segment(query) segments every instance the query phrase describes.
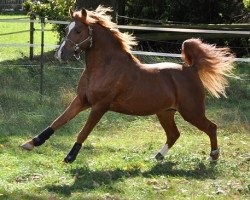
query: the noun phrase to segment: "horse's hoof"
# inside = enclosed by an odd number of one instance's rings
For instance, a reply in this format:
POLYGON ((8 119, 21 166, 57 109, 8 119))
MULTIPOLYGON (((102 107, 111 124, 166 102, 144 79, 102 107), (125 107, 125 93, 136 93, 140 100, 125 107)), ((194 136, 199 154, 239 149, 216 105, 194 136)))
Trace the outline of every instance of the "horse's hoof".
POLYGON ((64 158, 63 162, 66 163, 71 163, 75 161, 76 157, 73 157, 72 155, 68 155, 64 158))
POLYGON ((212 151, 211 151, 209 159, 210 162, 217 162, 219 160, 220 152, 220 148, 217 149, 212 151))
POLYGON ((64 162, 67 163, 72 163, 76 158, 82 146, 83 145, 79 143, 75 143, 71 150, 68 154, 64 159, 64 162))
POLYGON ((27 142, 21 145, 21 149, 22 148, 26 150, 30 150, 29 151, 33 149, 34 147, 33 143, 31 142, 33 141, 28 141, 30 142, 27 142))
POLYGON ((220 154, 212 155, 210 153, 210 157, 207 159, 211 162, 215 162, 214 163, 218 161, 219 159, 220 154))
POLYGON ((219 159, 219 158, 216 159, 211 156, 207 159, 212 163, 216 163, 219 159))
POLYGON ((158 154, 157 152, 157 156, 156 154, 155 158, 157 161, 161 161, 164 160, 164 156, 159 152, 158 154))

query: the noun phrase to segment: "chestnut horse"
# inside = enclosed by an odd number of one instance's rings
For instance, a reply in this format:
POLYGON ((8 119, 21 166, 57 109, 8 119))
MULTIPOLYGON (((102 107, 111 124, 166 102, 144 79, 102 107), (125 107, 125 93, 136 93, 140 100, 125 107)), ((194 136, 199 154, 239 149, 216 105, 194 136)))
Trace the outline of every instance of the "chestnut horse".
POLYGON ((74 161, 82 145, 92 130, 102 117, 108 111, 113 111, 125 114, 143 116, 156 114, 166 134, 166 143, 155 157, 158 160, 162 160, 168 151, 174 144, 180 135, 174 120, 174 116, 177 110, 184 119, 208 135, 210 139, 211 146, 210 161, 216 161, 219 157, 219 151, 216 132, 218 126, 205 117, 205 95, 204 86, 214 97, 219 97, 221 94, 225 96, 225 88, 228 83, 224 76, 231 73, 234 57, 230 52, 228 48, 218 48, 215 46, 204 43, 199 39, 187 39, 182 45, 183 65, 173 63, 143 64, 131 54, 131 47, 136 44, 134 37, 126 33, 122 33, 118 30, 117 25, 111 22, 111 17, 107 14, 111 9, 100 6, 94 11, 83 10, 74 12, 70 11, 72 21, 67 28, 67 33, 66 38, 60 46, 56 54, 57 59, 64 59, 73 55, 78 56, 81 52, 85 51, 85 57, 86 67, 82 74, 78 85, 76 97, 62 115, 57 118, 50 126, 37 136, 22 145, 24 149, 30 150, 37 146, 41 145, 58 129, 64 125, 82 111, 91 108, 86 124, 77 136, 76 142, 69 153, 63 161, 70 163, 74 161))

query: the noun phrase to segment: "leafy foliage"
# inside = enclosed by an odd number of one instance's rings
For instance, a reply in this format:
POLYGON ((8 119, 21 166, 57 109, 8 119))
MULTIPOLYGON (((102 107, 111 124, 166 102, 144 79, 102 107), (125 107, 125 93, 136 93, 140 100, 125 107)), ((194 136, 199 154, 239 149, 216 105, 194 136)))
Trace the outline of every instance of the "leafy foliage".
MULTIPOLYGON (((68 11, 69 13, 69 8, 75 5, 75 0, 44 0, 42 4, 40 1, 36 1, 28 0, 23 4, 24 8, 24 10, 30 14, 33 13, 39 16, 40 17, 47 17, 48 19, 65 20, 69 20, 69 16, 68 11)), ((65 25, 59 25, 57 24, 53 26, 54 30, 56 30, 59 34, 59 39, 61 39, 64 35, 64 31, 65 25)))
MULTIPOLYGON (((174 1, 170 0, 156 0, 152 1, 136 0, 131 0, 127 2, 127 6, 126 11, 127 11, 127 15, 131 17, 153 19, 159 19, 168 21, 172 21, 194 23, 230 23, 237 22, 241 19, 244 14, 244 5, 242 0, 209 0, 211 1, 203 0, 196 1, 188 0, 178 0, 174 1)), ((245 6, 249 5, 249 0, 244 0, 245 6)))
MULTIPOLYGON (((250 0, 209 0, 211 1, 203 0, 196 1, 188 0, 178 0, 174 1, 168 0, 128 0, 126 2, 125 15, 135 18, 139 18, 166 21, 193 23, 225 23, 244 22, 249 20, 249 12, 247 12, 250 7, 250 0)), ((68 11, 70 7, 75 6, 76 2, 78 8, 84 5, 88 8, 95 8, 99 4, 103 4, 106 6, 116 5, 107 0, 97 1, 87 1, 65 0, 44 0, 44 2, 28 0, 23 4, 26 11, 30 13, 34 13, 40 16, 45 16, 52 19, 65 20, 69 19, 68 11)), ((64 36, 64 25, 54 25, 54 29, 59 33, 60 39, 64 36)), ((143 23, 140 21, 128 20, 125 22, 135 24, 143 23)))
POLYGON ((250 9, 250 0, 243 0, 243 4, 244 2, 245 7, 250 9))

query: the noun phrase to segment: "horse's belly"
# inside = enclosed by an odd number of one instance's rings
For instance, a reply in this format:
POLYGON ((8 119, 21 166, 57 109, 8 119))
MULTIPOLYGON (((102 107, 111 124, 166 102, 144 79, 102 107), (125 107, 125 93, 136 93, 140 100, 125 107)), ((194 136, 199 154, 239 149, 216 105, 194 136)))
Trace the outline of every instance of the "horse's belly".
POLYGON ((144 96, 141 96, 133 97, 125 99, 119 98, 110 105, 110 110, 113 111, 125 114, 142 116, 155 114, 163 110, 171 108, 175 108, 174 102, 174 98, 165 95, 164 97, 160 96, 157 98, 152 98, 144 96))
POLYGON ((145 77, 140 79, 136 82, 134 82, 132 86, 129 87, 118 95, 111 104, 110 109, 117 112, 134 115, 151 115, 170 108, 175 108, 176 100, 174 89, 173 85, 169 79, 165 80, 161 74, 150 74, 145 77))

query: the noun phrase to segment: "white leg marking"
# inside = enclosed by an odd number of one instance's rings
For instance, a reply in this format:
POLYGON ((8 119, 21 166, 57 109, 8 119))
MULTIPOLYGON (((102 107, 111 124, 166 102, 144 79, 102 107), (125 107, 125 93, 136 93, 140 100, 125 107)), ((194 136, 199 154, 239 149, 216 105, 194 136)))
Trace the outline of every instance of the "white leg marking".
POLYGON ((168 147, 168 143, 167 145, 166 143, 160 151, 161 155, 164 156, 166 155, 169 149, 168 147))
POLYGON ((211 162, 215 162, 218 161, 214 159, 210 156, 208 160, 211 162))
POLYGON ((211 152, 209 159, 210 162, 215 162, 219 159, 213 159, 213 157, 211 156, 220 155, 220 148, 217 149, 212 151, 211 152))

